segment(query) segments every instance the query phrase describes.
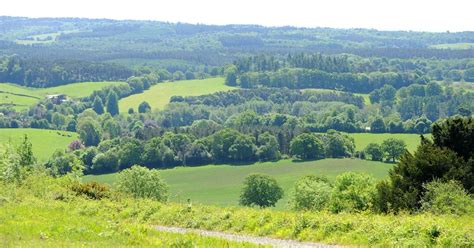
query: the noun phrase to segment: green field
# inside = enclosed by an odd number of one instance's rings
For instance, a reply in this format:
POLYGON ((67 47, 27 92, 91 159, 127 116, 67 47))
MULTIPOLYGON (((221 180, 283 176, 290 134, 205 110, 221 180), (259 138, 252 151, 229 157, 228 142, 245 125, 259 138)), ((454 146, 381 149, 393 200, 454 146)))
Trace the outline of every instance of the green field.
POLYGON ((448 43, 444 44, 441 44, 431 45, 430 48, 441 49, 452 49, 456 50, 473 49, 474 47, 474 43, 448 43))
POLYGON ((0 83, 0 106, 5 105, 13 106, 14 109, 19 110, 26 109, 36 103, 47 95, 52 94, 65 94, 70 97, 75 98, 80 98, 88 96, 95 91, 114 84, 126 84, 123 82, 82 82, 80 83, 74 83, 61 86, 46 88, 35 88, 25 87, 13 84, 5 83, 0 83))
MULTIPOLYGON (((364 149, 370 143, 376 143, 381 144, 385 140, 389 138, 393 138, 400 139, 404 140, 407 145, 408 151, 413 152, 415 151, 417 147, 420 142, 420 134, 401 134, 379 133, 381 134, 375 133, 350 133, 349 135, 354 138, 355 143, 356 147, 356 150, 360 151, 364 149)), ((430 138, 431 136, 429 133, 424 136, 430 138)))
MULTIPOLYGON (((324 175, 331 179, 344 172, 349 171, 370 173, 375 177, 380 179, 385 177, 392 164, 355 159, 323 159, 325 160, 302 162, 295 162, 288 160, 283 160, 276 162, 257 163, 250 165, 213 165, 194 167, 178 167, 171 169, 166 169, 161 171, 161 175, 169 185, 173 201, 180 202, 185 202, 188 198, 196 202, 224 206, 228 206, 237 205, 241 187, 243 180, 248 174, 255 173, 264 173, 275 177, 280 185, 285 189, 286 195, 276 206, 280 209, 285 208, 290 191, 295 181, 303 176, 311 174, 324 175)), ((110 174, 94 176, 93 175, 85 176, 83 181, 95 181, 113 184, 116 179, 116 173, 110 174)))
POLYGON ((12 145, 16 145, 20 143, 23 139, 23 135, 27 135, 33 147, 33 151, 38 160, 43 161, 47 160, 57 149, 66 149, 68 144, 72 141, 78 139, 78 134, 71 132, 52 130, 36 129, 20 128, 22 129, 0 129, 0 150, 3 150, 3 146, 11 142, 12 145))
MULTIPOLYGON (((325 175, 332 179, 336 176, 346 171, 366 172, 372 174, 377 178, 382 178, 386 176, 388 171, 393 165, 384 163, 355 159, 324 159, 324 160, 304 162, 295 162, 288 160, 283 160, 276 162, 258 163, 250 165, 212 165, 196 167, 179 167, 172 169, 162 170, 162 176, 170 186, 172 194, 172 200, 179 202, 183 202, 189 198, 200 203, 220 205, 225 206, 237 204, 239 194, 242 181, 245 176, 251 173, 264 173, 274 176, 287 192, 297 179, 305 175, 312 174, 320 174, 325 175)), ((389 138, 394 138, 403 139, 407 144, 407 149, 412 153, 420 142, 418 134, 391 134, 351 133, 350 136, 354 138, 357 150, 363 150, 370 143, 380 143, 389 138)), ((97 181, 112 184, 116 178, 116 174, 106 174, 108 175, 88 176, 84 177, 86 181, 97 181)), ((284 208, 288 200, 288 194, 278 203, 277 208, 284 208)))
POLYGON ((150 89, 140 94, 137 94, 121 99, 119 103, 119 107, 123 112, 128 110, 129 108, 138 109, 138 105, 144 101, 146 101, 151 105, 152 109, 163 109, 169 102, 172 96, 194 96, 214 93, 217 92, 230 90, 234 88, 224 84, 224 78, 208 78, 208 79, 171 82, 160 83, 151 87, 150 89))

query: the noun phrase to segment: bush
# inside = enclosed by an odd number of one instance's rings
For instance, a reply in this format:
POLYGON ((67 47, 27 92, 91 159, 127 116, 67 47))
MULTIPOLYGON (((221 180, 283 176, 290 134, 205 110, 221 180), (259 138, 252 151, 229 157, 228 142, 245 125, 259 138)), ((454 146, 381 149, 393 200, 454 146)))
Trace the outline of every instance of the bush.
POLYGON ((264 207, 275 206, 276 202, 283 197, 283 190, 278 184, 276 180, 266 175, 258 174, 251 174, 246 177, 244 181, 244 186, 241 193, 240 198, 240 204, 246 206, 255 206, 264 207))
POLYGON ((327 178, 311 175, 303 178, 296 182, 294 189, 293 195, 290 203, 293 209, 298 210, 309 210, 320 211, 326 207, 331 197, 332 188, 327 178))
POLYGON ((357 211, 363 211, 370 208, 376 192, 375 183, 375 179, 369 175, 365 174, 350 172, 346 172, 336 177, 333 189, 330 206, 331 211, 336 212, 346 211, 350 212, 357 211))
POLYGON ((130 168, 126 169, 119 173, 118 178, 117 184, 119 191, 130 194, 136 198, 151 198, 155 199, 159 201, 166 201, 168 197, 168 187, 167 185, 160 176, 158 170, 150 169, 136 165, 135 165, 130 168))
POLYGON ((91 183, 76 183, 70 186, 70 190, 74 192, 78 195, 84 196, 90 198, 90 199, 99 200, 103 198, 108 198, 110 195, 110 191, 108 186, 94 182, 89 182, 91 183))
POLYGON ((453 181, 444 182, 437 180, 424 184, 423 187, 425 190, 421 201, 422 205, 422 211, 430 212, 436 214, 454 214, 461 215, 470 212, 472 213, 474 209, 474 203, 473 199, 469 196, 465 190, 459 182, 453 181))

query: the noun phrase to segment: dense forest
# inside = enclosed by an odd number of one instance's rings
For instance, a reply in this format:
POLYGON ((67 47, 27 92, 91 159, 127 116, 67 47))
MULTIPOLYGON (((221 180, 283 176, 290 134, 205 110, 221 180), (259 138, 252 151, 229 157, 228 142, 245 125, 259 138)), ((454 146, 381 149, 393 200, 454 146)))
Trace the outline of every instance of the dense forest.
MULTIPOLYGON (((367 92, 386 83, 401 87, 414 82, 419 83, 432 80, 474 81, 473 49, 440 49, 439 45, 474 42, 474 32, 444 33, 379 31, 367 29, 345 29, 278 27, 272 28, 254 25, 231 25, 223 26, 157 22, 153 21, 123 21, 64 18, 60 19, 43 18, 35 19, 16 17, 0 17, 0 55, 9 56, 16 54, 20 59, 2 59, 2 80, 35 86, 56 85, 90 78, 98 80, 125 79, 131 73, 119 65, 134 69, 149 67, 165 69, 173 73, 177 71, 195 73, 197 77, 222 73, 222 66, 236 61, 239 74, 254 72, 248 75, 252 83, 270 86, 280 85, 277 78, 292 76, 311 77, 315 80, 328 80, 327 84, 343 86, 349 90, 366 83, 359 91, 367 92), (257 76, 275 78, 267 82, 252 79, 257 76), (91 70, 90 62, 94 63, 96 70, 91 70), (55 72, 49 71, 53 67, 55 72)), ((308 82, 304 79, 285 83, 289 86, 300 88, 321 85, 317 82, 308 82)))

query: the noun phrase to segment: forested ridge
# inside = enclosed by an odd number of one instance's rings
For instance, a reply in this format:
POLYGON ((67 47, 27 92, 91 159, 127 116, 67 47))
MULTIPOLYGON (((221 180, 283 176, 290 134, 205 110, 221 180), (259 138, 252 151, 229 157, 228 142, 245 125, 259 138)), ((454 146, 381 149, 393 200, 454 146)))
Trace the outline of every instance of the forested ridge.
MULTIPOLYGON (((25 71, 32 70, 28 75, 4 74, 2 80, 29 85, 44 86, 47 79, 52 86, 84 79, 110 79, 112 71, 116 78, 123 79, 131 73, 115 63, 136 70, 136 65, 159 67, 173 73, 177 71, 194 73, 195 77, 222 74, 222 67, 226 64, 238 61, 239 72, 249 72, 240 63, 248 56, 263 54, 279 57, 278 62, 289 62, 280 64, 278 68, 303 68, 311 71, 289 71, 299 77, 311 72, 312 77, 327 80, 331 83, 344 85, 353 80, 355 85, 368 84, 363 91, 367 91, 383 85, 383 82, 373 85, 372 81, 397 79, 399 86, 430 80, 473 80, 473 49, 437 49, 436 45, 474 42, 474 32, 442 33, 390 31, 382 31, 367 29, 298 28, 292 27, 266 27, 254 25, 228 25, 224 26, 146 21, 118 21, 102 19, 50 18, 33 19, 18 17, 0 17, 0 55, 7 56, 18 55, 24 65, 21 69, 25 71), (65 67, 62 77, 41 74, 42 67, 47 71, 53 66, 65 67), (309 60, 322 60, 319 54, 334 55, 323 64, 305 64, 309 60), (82 67, 89 75, 79 77, 76 72, 66 69, 71 65, 82 67), (91 62, 104 69, 93 71, 84 64, 91 62), (379 72, 379 75, 372 75, 373 72, 379 72), (108 66, 101 63, 113 63, 108 66), (30 82, 42 82, 34 84, 30 82)), ((264 76, 279 77, 260 67, 258 73, 264 76)), ((312 87, 321 85, 314 84, 297 85, 297 87, 312 87)), ((354 86, 346 89, 354 90, 354 86)))

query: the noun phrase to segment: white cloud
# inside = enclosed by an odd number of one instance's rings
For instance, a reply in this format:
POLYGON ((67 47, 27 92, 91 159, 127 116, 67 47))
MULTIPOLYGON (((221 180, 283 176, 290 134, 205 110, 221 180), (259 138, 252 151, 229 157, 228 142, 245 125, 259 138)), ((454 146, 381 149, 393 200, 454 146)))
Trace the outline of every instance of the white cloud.
POLYGON ((315 0, 277 0, 269 1, 247 0, 222 1, 210 0, 171 0, 167 1, 147 0, 40 0, 13 0, 0 3, 0 15, 26 16, 33 17, 77 17, 123 19, 158 20, 164 21, 215 24, 259 24, 269 26, 280 26, 287 25, 308 27, 365 28, 373 28, 387 30, 460 31, 474 31, 474 16, 471 12, 474 7, 472 0, 452 0, 448 1, 430 0, 315 0))

